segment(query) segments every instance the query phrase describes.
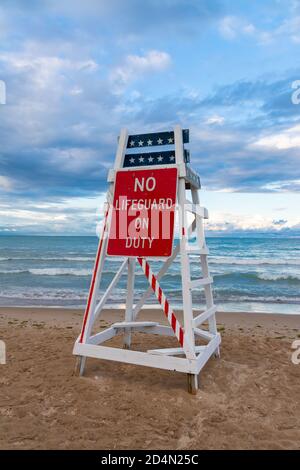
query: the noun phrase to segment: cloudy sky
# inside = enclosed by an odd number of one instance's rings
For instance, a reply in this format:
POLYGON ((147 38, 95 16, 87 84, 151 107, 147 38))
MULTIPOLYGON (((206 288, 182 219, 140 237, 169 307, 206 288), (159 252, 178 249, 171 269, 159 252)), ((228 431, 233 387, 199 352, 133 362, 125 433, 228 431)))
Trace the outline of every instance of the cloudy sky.
POLYGON ((176 122, 190 129, 192 162, 200 174, 203 186, 202 200, 210 211, 209 233, 260 233, 269 232, 300 236, 300 105, 295 104, 300 100, 300 23, 300 0, 264 0, 260 2, 222 0, 76 0, 0 0, 0 79, 6 84, 6 104, 0 104, 0 233, 73 234, 94 234, 106 188, 106 174, 113 161, 120 127, 128 127, 131 133, 170 129, 176 122))

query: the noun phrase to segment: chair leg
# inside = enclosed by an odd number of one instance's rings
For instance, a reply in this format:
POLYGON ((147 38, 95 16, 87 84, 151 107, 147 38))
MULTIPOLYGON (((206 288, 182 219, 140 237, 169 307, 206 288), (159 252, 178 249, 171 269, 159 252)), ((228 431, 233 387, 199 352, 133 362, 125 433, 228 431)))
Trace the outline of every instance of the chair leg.
POLYGON ((188 392, 193 395, 195 395, 197 394, 198 386, 198 375, 194 374, 187 374, 188 386, 188 392))
POLYGON ((84 375, 84 371, 86 362, 86 357, 82 356, 77 356, 76 359, 75 367, 74 371, 74 375, 78 376, 82 376, 84 375))

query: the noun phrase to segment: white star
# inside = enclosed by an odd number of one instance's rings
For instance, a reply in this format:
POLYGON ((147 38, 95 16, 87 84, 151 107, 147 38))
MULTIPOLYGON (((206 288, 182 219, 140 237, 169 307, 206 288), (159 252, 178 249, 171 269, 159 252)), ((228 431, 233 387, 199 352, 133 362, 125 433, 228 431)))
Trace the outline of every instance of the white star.
POLYGON ((172 137, 168 139, 168 141, 171 145, 173 142, 173 138, 172 137))
POLYGON ((154 159, 151 155, 148 159, 149 162, 153 162, 154 159))
POLYGON ((141 156, 139 159, 140 162, 144 162, 144 157, 141 156))
POLYGON ((170 156, 170 161, 174 161, 175 157, 174 156, 170 156))
POLYGON ((130 145, 132 148, 135 144, 135 141, 133 140, 130 141, 130 145))
POLYGON ((148 146, 151 146, 153 141, 149 139, 147 142, 148 146))
POLYGON ((160 163, 163 159, 163 157, 161 156, 160 157, 159 155, 158 160, 160 163))
POLYGON ((160 137, 157 141, 157 144, 160 145, 164 142, 163 141, 160 137))
POLYGON ((135 160, 134 158, 130 158, 129 162, 130 160, 130 164, 131 162, 132 164, 136 161, 135 160))
POLYGON ((139 146, 143 146, 144 142, 140 140, 139 143, 138 141, 139 146))

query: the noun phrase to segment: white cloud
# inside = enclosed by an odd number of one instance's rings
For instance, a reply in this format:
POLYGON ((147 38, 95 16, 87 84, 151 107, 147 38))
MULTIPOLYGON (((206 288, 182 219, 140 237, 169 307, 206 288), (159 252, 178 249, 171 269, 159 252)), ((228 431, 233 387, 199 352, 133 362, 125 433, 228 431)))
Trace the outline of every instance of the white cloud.
POLYGON ((262 189, 269 191, 281 193, 297 192, 298 194, 300 191, 300 179, 291 180, 291 179, 287 181, 275 181, 271 183, 266 183, 268 184, 264 185, 262 189))
POLYGON ((276 40, 286 37, 291 41, 295 43, 300 43, 300 16, 294 15, 291 17, 286 19, 278 26, 269 30, 263 30, 258 28, 254 25, 246 20, 235 16, 226 16, 221 19, 219 23, 219 32, 226 40, 233 40, 241 36, 252 36, 259 43, 263 45, 269 44, 276 40))
POLYGON ((274 32, 274 36, 289 36, 292 41, 296 43, 300 43, 300 16, 295 16, 291 18, 284 21, 274 32))
POLYGON ((234 132, 230 130, 223 130, 219 128, 216 129, 214 126, 211 126, 206 128, 192 127, 192 133, 195 140, 211 143, 217 142, 225 144, 236 143, 239 136, 234 132))
POLYGON ((287 129, 280 133, 275 134, 271 134, 267 136, 261 138, 252 144, 252 146, 257 147, 257 146, 270 149, 277 150, 285 150, 293 148, 300 148, 300 125, 297 125, 287 129))
POLYGON ((142 56, 136 55, 128 55, 125 59, 123 63, 112 71, 111 76, 112 81, 118 84, 122 85, 126 85, 130 82, 150 72, 162 71, 168 68, 171 64, 171 58, 169 54, 163 51, 151 50, 146 54, 142 56))
POLYGON ((0 202, 0 217, 1 223, 0 231, 14 231, 28 233, 68 233, 96 234, 97 224, 102 220, 103 214, 103 208, 106 194, 102 194, 98 197, 82 198, 78 197, 66 198, 59 201, 43 203, 38 204, 19 201, 18 204, 9 205, 5 205, 0 202), (20 206, 17 210, 16 205, 20 206), (22 207, 26 204, 26 208, 22 207))
POLYGON ((225 16, 219 23, 219 30, 222 36, 228 40, 232 40, 241 34, 246 35, 254 35, 257 31, 255 27, 252 23, 249 23, 242 19, 234 16, 225 16))
POLYGON ((210 214, 210 219, 207 223, 207 229, 210 231, 226 232, 235 231, 266 231, 279 232, 284 229, 290 229, 295 228, 299 224, 300 220, 296 218, 291 218, 288 220, 276 220, 272 217, 267 217, 261 214, 248 214, 244 215, 225 212, 212 211, 210 214))
POLYGON ((236 29, 236 18, 228 16, 227 16, 223 18, 222 19, 219 24, 219 30, 222 36, 227 39, 233 39, 235 38, 237 34, 236 29))
POLYGON ((225 120, 226 119, 222 116, 218 115, 213 115, 207 119, 205 123, 209 125, 220 125, 224 124, 225 120))
MULTIPOLYGON (((65 170, 69 173, 75 172, 87 172, 92 171, 93 163, 98 155, 97 150, 90 148, 82 148, 70 147, 66 149, 53 149, 49 160, 54 166, 57 165, 61 170, 65 170)), ((80 135, 84 135, 84 128, 81 132, 81 126, 76 126, 76 132, 80 135)))
POLYGON ((74 86, 76 87, 74 87, 70 90, 70 94, 73 95, 79 95, 83 93, 83 92, 82 88, 78 87, 74 86))
POLYGON ((75 60, 65 59, 55 56, 36 56, 29 50, 25 50, 20 53, 8 53, 0 55, 0 62, 3 62, 7 66, 9 70, 15 73, 25 72, 25 73, 30 74, 31 79, 37 87, 42 88, 57 86, 57 80, 59 76, 63 77, 63 74, 71 71, 75 72, 84 71, 94 72, 98 69, 98 65, 93 59, 83 60, 75 60))
POLYGON ((0 191, 2 190, 9 191, 13 188, 13 184, 11 179, 5 176, 0 175, 0 191))
POLYGON ((21 219, 24 226, 33 223, 38 224, 42 222, 48 222, 50 223, 58 221, 65 221, 68 217, 64 214, 50 214, 39 212, 37 216, 37 212, 22 209, 18 209, 12 210, 13 209, 5 210, 0 210, 0 217, 7 217, 15 219, 21 219))

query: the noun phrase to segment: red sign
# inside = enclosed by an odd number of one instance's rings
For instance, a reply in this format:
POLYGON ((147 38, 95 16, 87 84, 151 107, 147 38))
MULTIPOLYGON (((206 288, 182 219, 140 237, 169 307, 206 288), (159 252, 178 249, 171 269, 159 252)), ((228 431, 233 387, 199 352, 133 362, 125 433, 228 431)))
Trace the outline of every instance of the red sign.
POLYGON ((112 256, 145 257, 169 257, 172 253, 174 230, 175 209, 177 189, 177 169, 173 168, 159 169, 127 171, 117 171, 116 178, 112 217, 107 250, 107 254, 112 256))

